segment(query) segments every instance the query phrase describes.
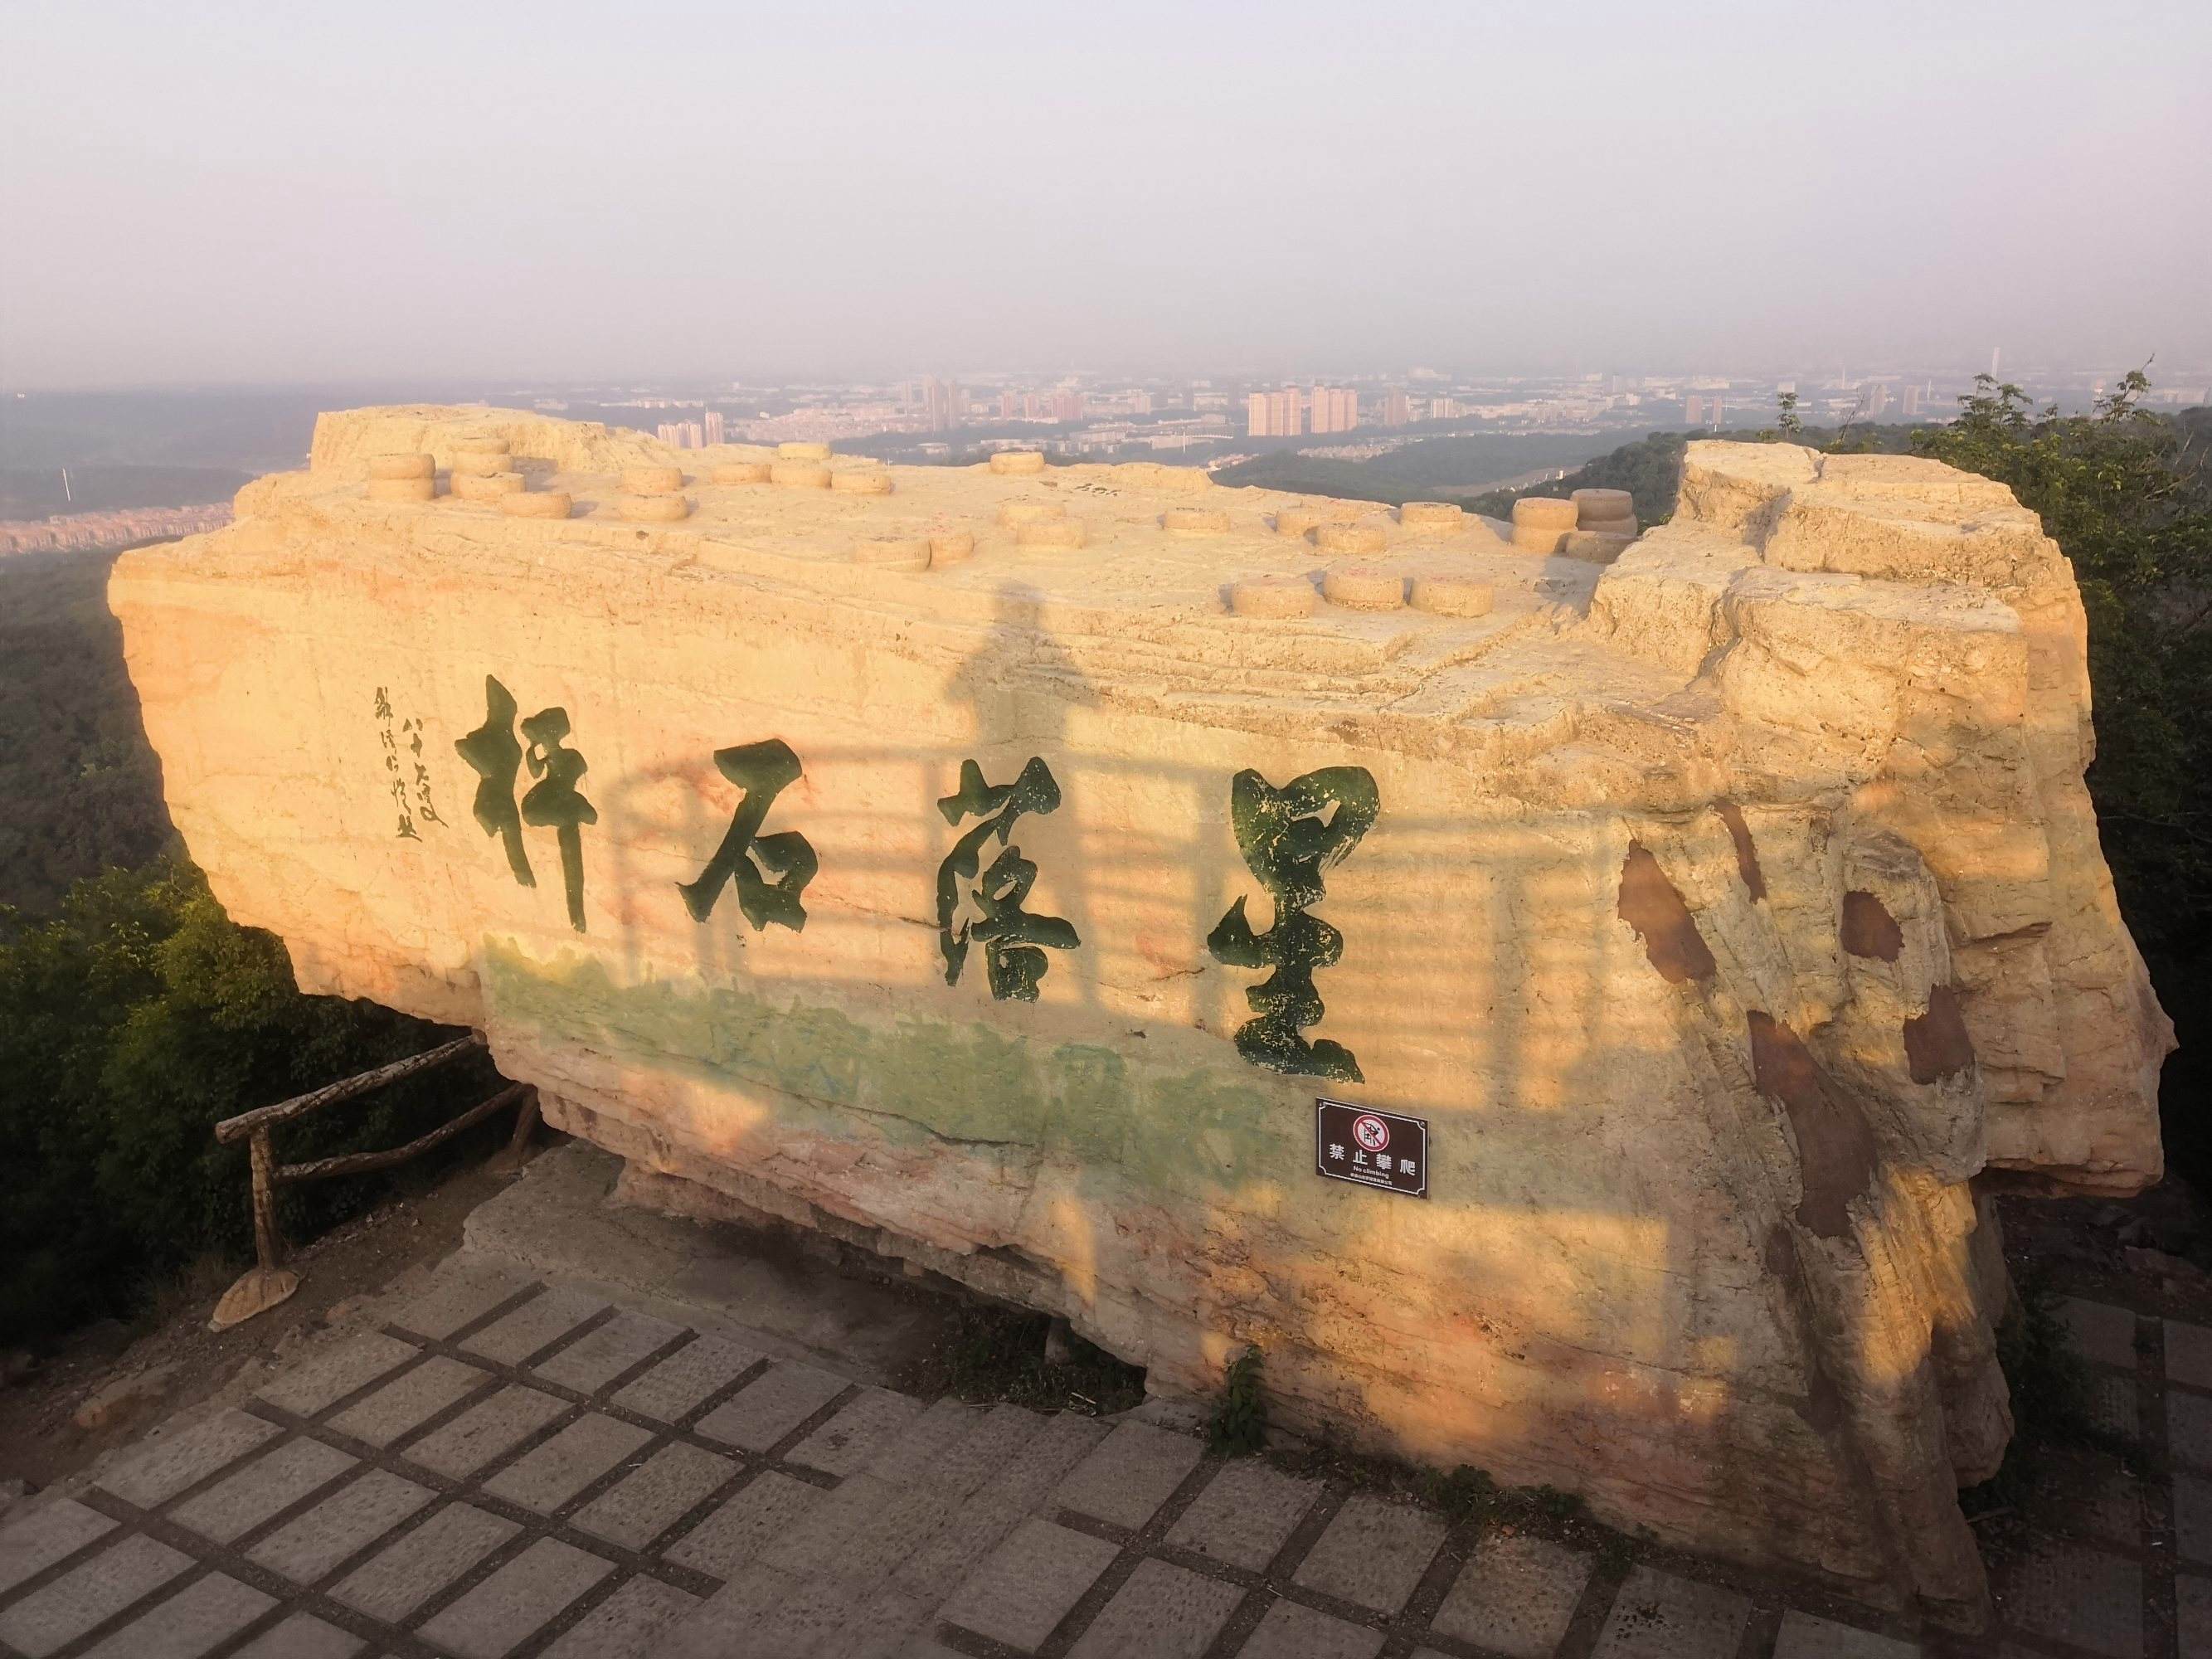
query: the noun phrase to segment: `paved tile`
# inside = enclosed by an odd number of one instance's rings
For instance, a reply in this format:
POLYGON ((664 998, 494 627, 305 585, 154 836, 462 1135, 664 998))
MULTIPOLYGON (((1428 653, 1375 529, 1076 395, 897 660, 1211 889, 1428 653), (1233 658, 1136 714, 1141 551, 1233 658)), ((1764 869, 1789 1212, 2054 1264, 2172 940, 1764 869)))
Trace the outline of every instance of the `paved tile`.
POLYGON ((173 1435, 149 1439, 108 1471, 96 1477, 94 1484, 117 1497, 144 1509, 152 1509, 283 1432, 278 1426, 237 1410, 227 1410, 173 1435))
POLYGON ((851 1613, 817 1650, 825 1659, 834 1654, 840 1659, 892 1659, 907 1651, 909 1642, 926 1638, 925 1626, 934 1631, 933 1611, 942 1595, 919 1595, 891 1585, 860 1599, 851 1613))
POLYGON ((2031 1635, 2070 1643, 2115 1659, 2136 1659, 2143 1649, 2141 1571, 2136 1563, 2082 1544, 2047 1540, 2018 1559, 2008 1574, 1999 1618, 2007 1625, 2031 1635))
POLYGON ((1549 1659, 1565 1634, 1592 1570, 1589 1555, 1525 1534, 1492 1535, 1481 1539, 1431 1622, 1437 1631, 1516 1659, 1549 1659))
POLYGON ((40 1659, 117 1614, 185 1571, 192 1564, 185 1555, 142 1534, 133 1534, 111 1546, 0 1612, 0 1640, 33 1659, 40 1659))
POLYGON ((1919 1659, 1920 1645, 1817 1618, 1793 1609, 1784 1615, 1772 1659, 1919 1659))
POLYGON ((327 1498, 264 1537, 249 1551, 250 1559, 300 1584, 315 1584, 432 1501, 434 1494, 428 1489, 386 1472, 372 1468, 327 1498))
POLYGON ((699 1420, 695 1428, 701 1435, 757 1453, 765 1451, 848 1386, 844 1379, 799 1362, 777 1361, 764 1373, 699 1420))
POLYGON ((2212 1653, 2212 1579, 2185 1572, 2176 1575, 2177 1629, 2179 1651, 2185 1657, 2212 1653))
POLYGON ((685 1443, 671 1443, 661 1448, 634 1471, 581 1508, 569 1520, 579 1530, 639 1551, 738 1473, 738 1464, 685 1443))
POLYGON ((364 1639, 307 1613, 296 1613, 277 1625, 234 1655, 232 1659, 355 1659, 368 1645, 364 1639))
POLYGON ((429 1338, 447 1340, 525 1288, 533 1281, 512 1271, 480 1261, 463 1261, 456 1257, 440 1268, 424 1291, 388 1310, 377 1310, 383 1322, 429 1338))
POLYGON ((1029 1510, 1006 1504, 983 1493, 975 1493, 959 1501, 957 1505, 894 1570, 893 1583, 909 1592, 941 1596, 1000 1545, 1029 1515, 1029 1510))
POLYGON ((596 1413, 576 1419, 483 1484, 489 1494, 549 1515, 641 1448, 653 1437, 651 1430, 596 1413))
POLYGON ((1321 1492, 1320 1483, 1291 1477, 1256 1461, 1231 1462, 1220 1469, 1167 1533, 1166 1542, 1254 1572, 1263 1572, 1321 1492))
POLYGON ((2164 1321, 2165 1357, 2165 1376, 2168 1382, 2179 1382, 2212 1390, 2212 1328, 2170 1319, 2164 1321))
POLYGON ((1048 1419, 1043 1415, 1009 1403, 989 1407, 969 1431, 929 1461, 915 1483, 964 1499, 1008 1468, 1037 1438, 1048 1419))
POLYGON ((896 1488, 864 1474, 849 1479, 812 1509, 803 1522, 769 1543, 760 1558, 769 1565, 797 1577, 823 1577, 867 1586, 889 1575, 952 1516, 957 1499, 919 1486, 896 1488))
POLYGON ((1591 1659, 1688 1659, 1689 1656, 1735 1655, 1751 1613, 1750 1602, 1733 1592, 1638 1565, 1620 1586, 1591 1659))
POLYGON ((489 1372, 446 1356, 434 1356, 422 1364, 400 1375, 328 1420, 331 1429, 380 1449, 387 1447, 493 1379, 489 1372))
POLYGON ((2087 1415, 2093 1425, 2103 1432, 2132 1441, 2140 1439, 2140 1428, 2136 1379, 2132 1376, 2098 1370, 2090 1379, 2087 1415))
POLYGON ((906 1425, 870 1462, 865 1472, 890 1485, 905 1485, 924 1478, 947 1452, 964 1440, 980 1425, 986 1414, 985 1408, 946 1397, 934 1402, 906 1425))
POLYGON ((2173 1514, 2178 1552, 2182 1560, 2212 1565, 2212 1480, 2185 1473, 2177 1473, 2173 1478, 2173 1514))
POLYGON ((1109 1431, 1109 1425, 1097 1419, 1066 1412, 1048 1416, 1037 1431, 1010 1460, 977 1490, 977 1495, 1026 1511, 1038 1508, 1070 1471, 1080 1463, 1109 1431))
POLYGON ((1049 1499, 1050 1507, 1068 1510, 1134 1530, 1144 1525, 1200 1460, 1204 1449, 1196 1439, 1139 1422, 1123 1421, 1077 1467, 1049 1499))
POLYGON ((1243 1599, 1243 1589, 1163 1561, 1146 1559, 1100 1610, 1071 1651, 1070 1659, 1200 1659, 1243 1599))
POLYGON ((113 1529, 117 1522, 70 1498, 45 1504, 38 1510, 0 1531, 0 1595, 113 1529))
POLYGON ((1293 1579, 1297 1584, 1392 1616, 1401 1610, 1446 1535, 1444 1523, 1427 1511, 1361 1495, 1348 1498, 1300 1565, 1293 1579))
POLYGON ((700 1605, 700 1598, 651 1577, 635 1577, 544 1650, 540 1659, 636 1659, 656 1643, 662 1632, 700 1605))
POLYGON ((1374 1659, 1385 1640, 1382 1632, 1357 1626, 1287 1601, 1275 1600, 1239 1652, 1237 1659, 1374 1659))
POLYGON ((878 1389, 867 1389, 854 1398, 787 1455, 787 1462, 840 1476, 859 1474, 923 1408, 921 1402, 908 1396, 878 1389))
POLYGON ((702 1334, 617 1392, 611 1398, 616 1406, 667 1423, 675 1424, 764 1357, 759 1349, 702 1334))
POLYGON ((595 1393, 684 1334, 684 1328, 623 1308, 604 1323, 533 1369, 552 1382, 586 1394, 595 1393))
POLYGON ((506 1364, 519 1365, 608 1307, 604 1299, 570 1287, 554 1287, 510 1310, 459 1343, 463 1351, 506 1364))
POLYGON ((2177 1462, 2212 1470, 2212 1397, 2180 1389, 2169 1389, 2166 1395, 2169 1452, 2177 1462))
POLYGON ((387 1623, 398 1623, 520 1530, 514 1522, 462 1503, 445 1507, 348 1576, 331 1593, 337 1600, 387 1623))
POLYGON ((232 1542, 356 1466, 355 1457, 313 1439, 300 1438, 277 1447, 176 1507, 169 1515, 179 1525, 219 1543, 232 1542))
POLYGON ((420 1351, 412 1345, 380 1332, 363 1332, 284 1371, 258 1390, 258 1397, 283 1410, 303 1416, 313 1416, 415 1357, 420 1351))
POLYGON ((799 1526, 805 1516, 828 1495, 823 1490, 774 1470, 767 1470, 749 1482, 664 1553, 666 1560, 727 1580, 756 1559, 769 1542, 799 1526))
POLYGON ((940 1618, 975 1633, 1024 1650, 1034 1649, 1057 1625, 1118 1554, 1115 1545, 1033 1517, 1022 1524, 976 1571, 939 1611, 940 1618))
POLYGON ((828 1644, 855 1609, 848 1587, 833 1582, 801 1579, 762 1565, 746 1569, 668 1633, 661 1649, 665 1659, 796 1659, 796 1656, 821 1654, 828 1659, 828 1644))
POLYGON ((234 1654, 231 1659, 355 1659, 368 1645, 364 1639, 305 1613, 288 1618, 234 1654))
POLYGON ((573 1407, 560 1397, 520 1385, 507 1385, 410 1445, 404 1455, 409 1462, 453 1479, 465 1479, 502 1455, 573 1407))
POLYGON ((427 1621, 418 1632, 424 1641, 467 1659, 497 1659, 556 1615, 614 1569, 613 1564, 554 1538, 540 1538, 427 1621))
POLYGON ((2135 1346, 2136 1319, 2131 1310, 2066 1296, 2059 1299, 2058 1314, 2069 1330, 2077 1352, 2094 1363, 2133 1370, 2138 1363, 2135 1346))
POLYGON ((88 1659, 198 1659, 243 1630, 276 1605, 271 1596, 218 1572, 201 1577, 88 1649, 88 1659))

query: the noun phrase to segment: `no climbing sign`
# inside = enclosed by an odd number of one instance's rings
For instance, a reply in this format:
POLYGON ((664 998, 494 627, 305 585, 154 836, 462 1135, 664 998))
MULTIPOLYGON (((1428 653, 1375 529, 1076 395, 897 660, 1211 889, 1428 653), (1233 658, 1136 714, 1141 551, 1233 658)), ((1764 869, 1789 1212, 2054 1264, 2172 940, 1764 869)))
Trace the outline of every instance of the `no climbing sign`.
POLYGON ((1316 1099, 1316 1169, 1320 1176, 1422 1198, 1428 1196, 1426 1140, 1428 1129, 1426 1120, 1376 1110, 1326 1098, 1316 1099))

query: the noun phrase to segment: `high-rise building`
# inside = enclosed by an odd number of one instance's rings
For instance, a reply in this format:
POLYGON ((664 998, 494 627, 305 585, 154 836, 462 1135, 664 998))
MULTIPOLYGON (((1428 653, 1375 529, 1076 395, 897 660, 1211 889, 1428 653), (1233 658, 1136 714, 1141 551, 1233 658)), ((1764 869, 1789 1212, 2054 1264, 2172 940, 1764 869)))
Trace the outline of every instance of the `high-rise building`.
POLYGON ((1410 424, 1413 419, 1411 399, 1402 389, 1394 389, 1385 395, 1382 421, 1384 427, 1401 427, 1410 424))
POLYGON ((1251 392, 1247 398, 1248 435, 1279 437, 1301 435, 1306 431, 1304 396, 1296 388, 1287 388, 1267 392, 1251 392))
POLYGON ((1705 399, 1698 394, 1687 394, 1685 398, 1685 416, 1686 424, 1695 427, 1703 423, 1705 417, 1705 399))
POLYGON ((933 431, 947 431, 959 425, 963 410, 961 394, 956 385, 930 376, 921 382, 922 418, 927 429, 933 431))
POLYGON ((1003 421, 1016 418, 1019 405, 1019 397, 1012 389, 1005 389, 1000 392, 999 401, 999 416, 1003 421))
POLYGON ((1316 434, 1352 430, 1358 426, 1358 398, 1356 392, 1347 388, 1329 388, 1316 385, 1311 388, 1310 407, 1311 411, 1310 431, 1316 434))
POLYGON ((725 441, 725 417, 720 410, 709 410, 704 413, 702 422, 705 446, 720 446, 725 441))
POLYGON ((1923 413, 1923 394, 1921 386, 1916 384, 1905 386, 1902 396, 1902 413, 1909 418, 1923 413))
POLYGON ((1062 389, 1053 393, 1052 419, 1058 423, 1071 423, 1083 421, 1085 414, 1085 398, 1080 392, 1062 389))
POLYGON ((662 442, 680 449, 696 449, 705 447, 704 428, 700 421, 659 423, 656 434, 662 442))

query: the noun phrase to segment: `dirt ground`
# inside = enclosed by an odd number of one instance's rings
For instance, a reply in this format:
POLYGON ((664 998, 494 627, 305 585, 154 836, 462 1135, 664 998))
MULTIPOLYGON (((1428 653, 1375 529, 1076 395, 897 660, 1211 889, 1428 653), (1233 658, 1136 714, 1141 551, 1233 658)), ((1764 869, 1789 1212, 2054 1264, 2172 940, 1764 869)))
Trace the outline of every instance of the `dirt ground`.
POLYGON ((301 1275, 301 1289, 280 1307, 222 1333, 209 1331, 206 1318, 239 1264, 209 1265, 179 1277, 135 1324, 101 1321, 33 1364, 27 1354, 4 1357, 9 1379, 0 1389, 0 1508, 19 1480, 34 1492, 87 1465, 161 1416, 216 1395, 248 1364, 287 1354, 365 1297, 415 1264, 437 1260, 459 1246, 465 1216, 505 1183, 477 1164, 402 1186, 393 1199, 295 1252, 291 1264, 301 1275), (94 1428, 80 1427, 71 1419, 89 1395, 119 1386, 131 1396, 94 1428))

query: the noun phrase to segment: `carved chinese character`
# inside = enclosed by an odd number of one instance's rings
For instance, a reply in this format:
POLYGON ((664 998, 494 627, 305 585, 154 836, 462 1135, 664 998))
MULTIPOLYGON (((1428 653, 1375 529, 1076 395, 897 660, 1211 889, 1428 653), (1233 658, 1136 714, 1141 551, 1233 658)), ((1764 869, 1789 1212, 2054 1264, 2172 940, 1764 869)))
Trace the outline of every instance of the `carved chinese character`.
POLYGON ((530 745, 525 757, 532 776, 539 780, 523 797, 520 806, 524 822, 534 826, 555 828, 562 863, 568 917, 572 929, 585 932, 580 827, 598 821, 595 809, 576 787, 587 769, 587 762, 577 750, 563 746, 571 729, 566 710, 556 706, 546 708, 522 720, 520 730, 530 745))
POLYGON ((486 676, 486 722, 454 743, 455 750, 480 776, 472 811, 484 833, 501 836, 514 879, 522 886, 535 887, 535 878, 523 843, 523 824, 556 829, 570 924, 579 933, 585 931, 580 827, 597 822, 597 811, 577 787, 588 768, 583 755, 566 745, 571 726, 564 708, 549 707, 521 720, 517 739, 517 702, 495 677, 486 676), (516 801, 517 775, 526 761, 530 775, 538 781, 516 801))
POLYGON ((455 750, 481 777, 473 802, 473 817, 486 834, 501 837, 514 880, 529 888, 537 884, 522 840, 522 821, 514 793, 524 750, 514 730, 518 706, 511 693, 493 676, 485 679, 486 722, 454 743, 455 750))
POLYGON ((1025 813, 1050 814, 1061 802, 1059 787, 1042 757, 1031 757, 1012 785, 991 786, 972 758, 963 763, 959 790, 937 803, 947 823, 955 826, 971 816, 981 820, 963 834, 939 867, 937 889, 939 939, 948 984, 957 984, 971 941, 984 945, 988 981, 994 999, 1035 1000, 1049 962, 1043 951, 1074 949, 1080 942, 1077 932, 1064 918, 1031 914, 1024 907, 1038 870, 1009 840, 1016 821, 1025 813), (987 868, 981 866, 982 850, 994 836, 1003 848, 987 868), (962 915, 963 900, 975 909, 974 920, 962 915))
POLYGON ((719 849, 696 880, 678 884, 691 917, 703 923, 712 913, 726 881, 734 885, 742 913, 757 932, 772 921, 797 932, 803 929, 807 917, 800 896, 818 869, 818 860, 809 841, 799 832, 758 833, 778 794, 803 774, 796 752, 779 738, 715 751, 714 758, 722 775, 744 792, 719 849))
POLYGON ((1322 873, 1348 854, 1371 827, 1379 811, 1379 793, 1372 775, 1362 767, 1335 767, 1304 774, 1278 791, 1255 770, 1239 771, 1231 782, 1231 822, 1245 862, 1273 900, 1274 924, 1263 934, 1253 933, 1240 896, 1210 934, 1206 945, 1216 959, 1231 966, 1273 969, 1267 979, 1246 990, 1247 1001, 1256 1015, 1234 1034, 1237 1050, 1255 1064, 1295 1074, 1362 1082, 1363 1074, 1352 1053, 1332 1040, 1309 1041, 1303 1032, 1321 1021, 1325 1010, 1314 982, 1316 970, 1335 964, 1343 951, 1342 934, 1307 909, 1324 896, 1322 873))

